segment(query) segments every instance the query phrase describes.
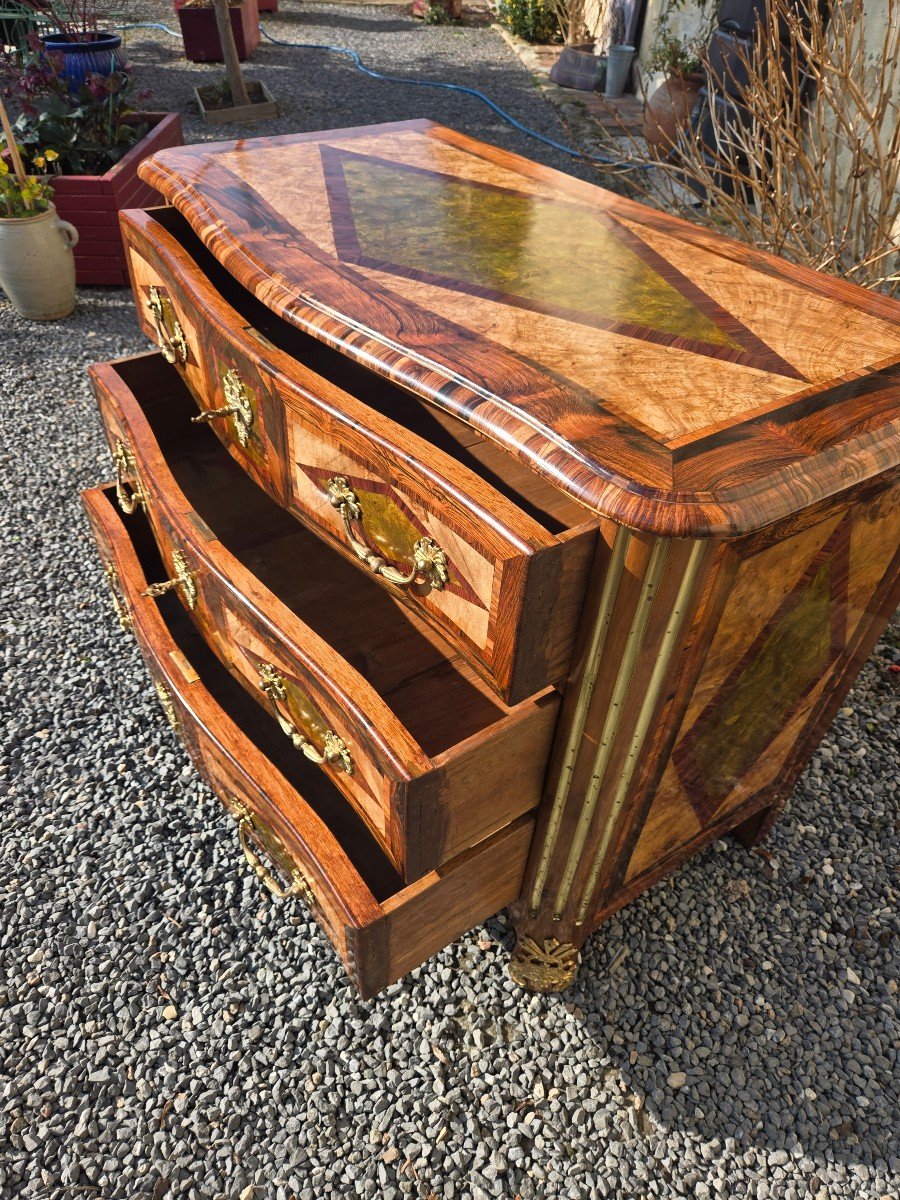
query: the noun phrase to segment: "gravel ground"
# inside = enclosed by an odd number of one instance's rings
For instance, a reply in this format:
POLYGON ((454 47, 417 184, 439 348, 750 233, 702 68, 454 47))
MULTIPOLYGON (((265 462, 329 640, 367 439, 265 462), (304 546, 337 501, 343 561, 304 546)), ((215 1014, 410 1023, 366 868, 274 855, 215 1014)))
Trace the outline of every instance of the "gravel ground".
MULTIPOLYGON (((153 91, 152 107, 182 112, 187 142, 341 127, 422 117, 429 118, 570 173, 597 181, 598 170, 513 129, 477 99, 445 90, 385 83, 362 75, 345 56, 278 46, 263 40, 245 69, 248 78, 263 79, 283 109, 278 119, 252 125, 208 127, 193 110, 193 89, 222 76, 222 65, 189 63, 181 55, 181 41, 153 29, 128 32, 127 53, 134 63, 136 80, 153 91)), ((262 26, 280 41, 322 43, 357 49, 365 65, 383 73, 452 82, 481 90, 523 124, 566 145, 572 144, 555 110, 541 96, 530 75, 500 37, 486 27, 488 15, 476 16, 474 26, 430 26, 409 17, 407 7, 301 4, 296 0, 282 0, 279 15, 262 14, 262 26)), ((162 21, 177 29, 178 25, 162 5, 151 0, 132 0, 129 9, 131 21, 162 21)))
MULTIPOLYGON (((511 938, 503 916, 474 931, 373 1002, 358 1003, 329 946, 299 905, 269 902, 242 864, 232 829, 164 722, 134 643, 117 627, 77 498, 79 489, 110 477, 109 461, 84 375, 87 363, 144 349, 125 293, 84 289, 74 318, 49 327, 25 323, 0 302, 4 734, 2 758, 3 842, 0 869, 0 1197, 235 1200, 337 1197, 505 1198, 698 1197, 877 1200, 898 1195, 895 888, 897 722, 889 666, 900 658, 896 638, 880 643, 768 844, 765 857, 720 842, 617 916, 588 944, 581 979, 566 997, 531 997, 513 988, 504 971, 511 938)), ((458 78, 479 78, 516 111, 552 131, 556 123, 495 34, 423 29, 380 9, 318 10, 302 22, 328 19, 328 36, 353 39, 374 62, 406 69, 419 56, 458 78)), ((283 129, 391 118, 409 113, 410 98, 316 60, 325 77, 291 72, 288 51, 267 51, 257 60, 291 104, 283 129)), ((516 136, 484 122, 486 111, 432 99, 417 109, 521 150, 516 136)), ((162 100, 184 94, 184 69, 162 42, 132 44, 135 61, 159 55, 153 81, 162 100)))

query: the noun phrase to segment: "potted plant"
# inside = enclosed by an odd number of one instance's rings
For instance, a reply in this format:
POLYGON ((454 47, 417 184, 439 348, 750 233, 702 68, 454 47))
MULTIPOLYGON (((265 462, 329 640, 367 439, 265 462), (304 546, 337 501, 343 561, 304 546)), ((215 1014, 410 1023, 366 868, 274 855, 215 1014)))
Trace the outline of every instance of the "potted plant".
POLYGON ((277 115, 277 104, 263 83, 252 81, 244 81, 229 15, 228 0, 212 0, 226 69, 225 77, 214 84, 193 89, 202 116, 207 123, 222 124, 263 120, 277 115))
POLYGON ((646 141, 654 148, 665 151, 672 149, 678 141, 679 131, 688 124, 704 83, 702 56, 712 28, 714 17, 710 10, 713 0, 701 0, 698 6, 701 23, 699 31, 693 34, 678 33, 672 29, 672 17, 683 10, 686 0, 670 0, 661 13, 656 34, 646 65, 651 72, 663 72, 664 79, 645 104, 643 130, 646 141))
POLYGON ((77 91, 89 74, 106 74, 121 70, 124 61, 121 54, 121 35, 101 27, 99 13, 95 0, 21 0, 21 6, 31 12, 34 24, 42 29, 40 40, 48 50, 61 58, 60 75, 68 81, 73 92, 77 91))
POLYGON ((603 86, 605 72, 605 59, 596 55, 594 44, 589 35, 585 17, 585 0, 548 0, 548 6, 556 19, 564 44, 561 54, 550 70, 549 79, 558 86, 593 92, 603 86))
POLYGON ((0 101, 0 121, 11 148, 9 159, 0 159, 0 285, 20 315, 33 320, 59 319, 69 315, 75 306, 75 273, 72 249, 78 240, 78 233, 71 224, 60 219, 54 206, 52 189, 46 181, 26 172, 12 135, 6 111, 0 101))
MULTIPOLYGON (((212 0, 174 0, 176 10, 182 32, 186 59, 197 62, 224 62, 223 48, 212 0)), ((230 23, 238 57, 242 62, 250 57, 259 44, 260 38, 257 0, 233 0, 229 5, 230 23)))
POLYGON ((177 114, 138 111, 134 106, 134 84, 127 67, 107 75, 89 74, 74 94, 70 89, 62 57, 33 42, 18 66, 9 67, 8 91, 17 99, 21 113, 12 129, 29 171, 46 174, 59 214, 77 227, 81 236, 75 255, 78 283, 127 286, 129 279, 118 219, 118 211, 125 207, 146 207, 159 201, 158 193, 137 177, 137 166, 148 155, 183 142, 180 118, 177 114))

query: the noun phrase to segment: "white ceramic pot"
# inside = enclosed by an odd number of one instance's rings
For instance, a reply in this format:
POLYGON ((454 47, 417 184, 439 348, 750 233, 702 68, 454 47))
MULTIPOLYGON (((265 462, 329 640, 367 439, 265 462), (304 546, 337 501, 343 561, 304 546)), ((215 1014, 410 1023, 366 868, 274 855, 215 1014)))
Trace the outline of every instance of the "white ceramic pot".
POLYGON ((47 210, 35 216, 23 218, 0 218, 0 285, 20 315, 31 320, 53 320, 68 316, 75 307, 75 267, 72 249, 78 242, 78 232, 71 224, 59 218, 55 206, 51 204, 47 210))

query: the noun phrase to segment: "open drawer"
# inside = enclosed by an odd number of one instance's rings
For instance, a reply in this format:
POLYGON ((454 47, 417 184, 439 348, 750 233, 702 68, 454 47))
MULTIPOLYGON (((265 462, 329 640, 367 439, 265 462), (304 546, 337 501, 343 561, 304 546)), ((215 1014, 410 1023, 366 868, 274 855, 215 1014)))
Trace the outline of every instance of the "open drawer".
POLYGON ((510 704, 565 680, 598 528, 594 516, 463 421, 433 407, 281 319, 240 286, 206 248, 174 207, 123 213, 122 225, 140 320, 189 385, 202 419, 208 420, 231 454, 271 495, 450 639, 510 704))
POLYGON ((407 887, 353 808, 322 772, 292 749, 210 651, 173 594, 148 599, 143 592, 162 566, 148 523, 140 516, 125 525, 116 508, 113 487, 90 489, 82 496, 105 566, 121 622, 135 634, 170 724, 181 736, 198 769, 236 819, 238 836, 254 872, 277 894, 299 895, 307 904, 333 944, 363 997, 370 997, 424 961, 463 932, 508 905, 518 893, 533 828, 533 819, 525 816, 473 849, 407 887))
POLYGON ((231 460, 207 426, 190 423, 193 402, 178 374, 155 353, 90 369, 118 475, 117 500, 131 522, 146 514, 164 562, 151 582, 157 595, 176 594, 212 650, 265 711, 265 718, 286 737, 295 757, 311 759, 352 802, 403 877, 412 881, 538 807, 560 696, 551 690, 509 709, 445 640, 366 574, 361 573, 271 499, 231 460))

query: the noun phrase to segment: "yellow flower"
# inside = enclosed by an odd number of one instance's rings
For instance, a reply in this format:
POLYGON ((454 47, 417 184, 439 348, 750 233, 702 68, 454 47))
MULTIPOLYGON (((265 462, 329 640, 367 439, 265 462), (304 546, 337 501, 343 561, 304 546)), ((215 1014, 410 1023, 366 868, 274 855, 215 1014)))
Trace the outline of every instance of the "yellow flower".
POLYGON ((46 165, 46 159, 42 156, 37 156, 33 159, 35 166, 42 168, 46 165))
POLYGON ((45 153, 45 157, 48 162, 56 161, 59 157, 58 153, 52 149, 48 149, 45 153))
POLYGON ((4 159, 0 158, 0 175, 5 175, 9 173, 9 167, 4 159))

